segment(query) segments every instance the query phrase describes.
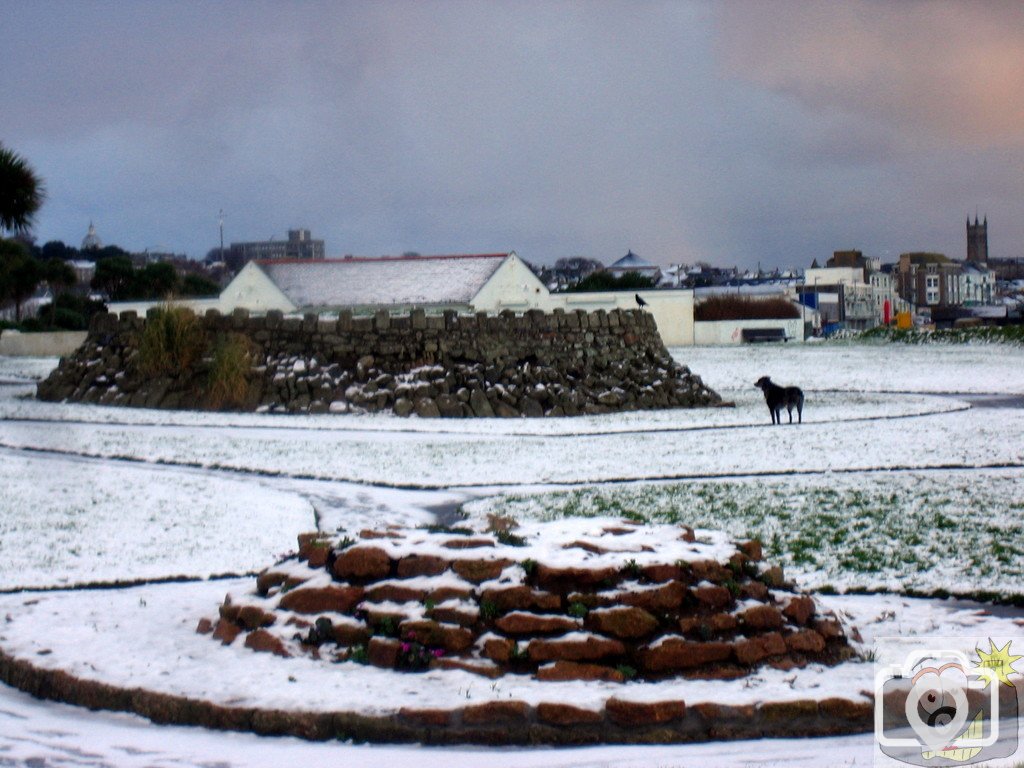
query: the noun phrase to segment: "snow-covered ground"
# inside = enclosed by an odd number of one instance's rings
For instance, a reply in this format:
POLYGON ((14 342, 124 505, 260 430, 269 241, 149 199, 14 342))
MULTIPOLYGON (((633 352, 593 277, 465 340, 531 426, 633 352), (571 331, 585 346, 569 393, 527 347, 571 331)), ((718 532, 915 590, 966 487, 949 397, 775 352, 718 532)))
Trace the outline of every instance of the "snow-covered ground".
MULTIPOLYGON (((1013 347, 826 345, 677 349, 673 353, 737 407, 721 410, 632 414, 584 419, 431 421, 380 416, 353 417, 186 414, 37 403, 24 382, 41 377, 56 362, 0 359, 0 439, 4 493, 0 503, 0 585, 58 586, 71 582, 192 577, 257 568, 294 546, 294 534, 318 521, 323 529, 422 524, 437 514, 450 518, 461 503, 494 495, 562 491, 607 494, 610 488, 578 489, 615 480, 617 488, 640 494, 685 478, 737 488, 736 499, 769 495, 781 504, 814 489, 834 488, 840 504, 853 493, 893 488, 897 512, 927 493, 943 515, 955 506, 970 530, 1006 496, 1001 515, 969 542, 975 550, 1018 537, 1024 408, 980 408, 950 394, 1024 395, 1024 350, 1013 347), (765 374, 808 391, 805 425, 772 427, 754 380, 765 374)), ((564 749, 437 749, 321 744, 154 726, 132 716, 91 713, 32 699, 0 687, 0 765, 262 765, 305 764, 469 766, 634 766, 871 765, 871 736, 793 742, 784 740, 661 747, 564 749)), ((127 626, 167 602, 160 642, 195 655, 193 685, 233 652, 192 633, 197 617, 211 614, 231 582, 196 582, 108 591, 16 593, 2 597, 0 643, 42 643, 27 627, 94 615, 127 626)), ((951 609, 947 603, 878 596, 825 598, 864 624, 867 640, 883 632, 932 631, 1022 634, 1003 621, 951 609)), ((61 647, 40 658, 84 665, 94 656, 116 672, 119 645, 83 620, 61 647)), ((907 565, 906 583, 952 581, 967 561, 935 562, 920 556, 907 565)), ((837 583, 827 565, 834 554, 821 549, 806 562, 790 561, 790 571, 812 584, 837 583)), ((676 509, 714 522, 718 510, 711 504, 676 509)), ((1017 593, 1024 593, 1018 568, 997 573, 1017 593)), ((422 675, 377 694, 402 695, 422 675)), ((126 664, 128 678, 160 675, 126 664)), ((884 585, 900 587, 899 573, 887 570, 884 585)), ((288 696, 284 683, 267 693, 288 696)))
POLYGON ((5 562, 0 570, 0 588, 63 586, 76 583, 130 581, 180 576, 203 577, 225 573, 244 573, 258 570, 291 547, 298 533, 316 528, 313 506, 303 498, 271 488, 262 483, 196 472, 127 465, 100 467, 94 462, 50 456, 32 456, 5 451, 0 452, 0 484, 5 490, 0 518, 0 540, 5 562))
POLYGON ((674 358, 687 365, 716 391, 747 389, 761 376, 768 375, 777 383, 797 385, 808 391, 951 393, 987 393, 1024 394, 1024 347, 980 344, 935 345, 873 344, 838 342, 780 346, 768 344, 737 347, 694 347, 671 349, 674 358))

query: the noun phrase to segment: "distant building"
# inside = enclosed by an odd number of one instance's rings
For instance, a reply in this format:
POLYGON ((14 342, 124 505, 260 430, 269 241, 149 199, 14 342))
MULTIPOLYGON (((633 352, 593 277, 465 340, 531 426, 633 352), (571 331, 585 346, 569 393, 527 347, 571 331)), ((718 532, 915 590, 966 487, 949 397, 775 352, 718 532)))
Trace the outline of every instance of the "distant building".
POLYGON ((956 285, 956 293, 953 303, 959 306, 971 306, 990 305, 994 303, 996 284, 996 273, 984 263, 965 262, 961 266, 956 285))
POLYGON ((968 216, 967 221, 967 261, 975 264, 988 262, 987 217, 979 224, 977 214, 973 226, 968 216))
POLYGON ((607 267, 605 270, 615 277, 620 277, 625 274, 631 272, 637 273, 652 280, 656 286, 661 277, 661 270, 659 266, 653 264, 638 256, 629 250, 626 255, 607 267))
POLYGON ((76 280, 76 284, 86 290, 88 289, 92 280, 95 275, 96 265, 94 261, 84 260, 71 260, 67 262, 74 272, 76 280))
POLYGON ((957 287, 959 281, 960 265, 942 254, 922 252, 901 253, 898 266, 898 289, 901 297, 919 307, 944 306, 956 303, 955 298, 958 294, 957 287))
POLYGON ((288 240, 274 240, 231 243, 226 259, 232 270, 238 270, 250 261, 295 259, 304 260, 321 260, 325 258, 324 240, 312 239, 310 230, 306 229, 288 230, 288 240))
POLYGON ((97 234, 92 221, 90 221, 87 232, 82 241, 81 248, 82 251, 98 251, 103 247, 102 242, 97 234))

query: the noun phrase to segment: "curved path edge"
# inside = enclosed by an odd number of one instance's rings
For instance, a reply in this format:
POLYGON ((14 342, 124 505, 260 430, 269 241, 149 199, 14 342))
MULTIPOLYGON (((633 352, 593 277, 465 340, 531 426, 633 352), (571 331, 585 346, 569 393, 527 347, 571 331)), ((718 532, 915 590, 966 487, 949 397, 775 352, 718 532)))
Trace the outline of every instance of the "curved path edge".
POLYGON ((632 702, 610 698, 602 711, 585 710, 565 703, 540 703, 533 707, 522 701, 496 701, 453 709, 402 709, 390 715, 366 715, 355 712, 306 711, 226 706, 184 696, 118 686, 78 677, 63 670, 43 669, 0 650, 0 681, 36 697, 99 710, 135 713, 158 724, 184 725, 273 736, 292 736, 309 740, 351 740, 356 742, 393 743, 513 745, 663 744, 776 737, 801 737, 865 733, 872 729, 873 704, 864 697, 856 701, 838 698, 761 703, 757 705, 729 706, 705 703, 688 706, 682 701, 632 702))

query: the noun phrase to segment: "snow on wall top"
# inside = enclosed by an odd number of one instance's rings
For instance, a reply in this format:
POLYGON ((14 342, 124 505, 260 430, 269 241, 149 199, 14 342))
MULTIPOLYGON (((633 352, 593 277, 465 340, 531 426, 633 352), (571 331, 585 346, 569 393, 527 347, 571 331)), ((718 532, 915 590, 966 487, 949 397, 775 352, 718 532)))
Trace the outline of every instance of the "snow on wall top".
POLYGON ((468 304, 511 254, 478 255, 374 258, 354 258, 319 260, 270 260, 257 262, 259 267, 296 307, 304 309, 381 305, 468 304))

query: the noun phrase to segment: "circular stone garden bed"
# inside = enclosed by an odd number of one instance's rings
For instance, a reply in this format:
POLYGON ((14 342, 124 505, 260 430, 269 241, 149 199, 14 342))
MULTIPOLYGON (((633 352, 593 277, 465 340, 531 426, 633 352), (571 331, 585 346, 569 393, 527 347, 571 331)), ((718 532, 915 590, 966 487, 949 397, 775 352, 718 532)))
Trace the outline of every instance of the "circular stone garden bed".
POLYGON ((93 708, 135 712, 158 722, 307 738, 391 742, 510 744, 652 743, 864 732, 871 729, 871 668, 853 657, 856 632, 818 602, 785 582, 781 569, 762 562, 756 542, 733 543, 720 533, 607 519, 569 520, 513 526, 505 519, 463 529, 396 529, 301 536, 300 550, 252 579, 0 595, 0 680, 37 696, 93 708), (218 615, 199 619, 204 605, 212 608, 227 593, 218 615))
MULTIPOLYGON (((487 526, 416 529, 393 527, 350 534, 301 534, 298 553, 261 572, 251 593, 227 596, 216 617, 201 620, 197 630, 219 641, 286 658, 303 655, 327 664, 362 664, 406 674, 453 669, 494 680, 521 675, 540 682, 593 681, 618 684, 625 692, 637 684, 691 680, 738 680, 756 674, 763 667, 784 671, 834 666, 856 658, 840 620, 785 580, 781 567, 764 563, 759 542, 731 542, 723 533, 613 519, 573 519, 523 524, 492 517, 487 526)), ((611 694, 598 709, 567 702, 494 701, 470 707, 403 708, 398 717, 406 726, 429 729, 417 738, 433 741, 665 741, 781 734, 800 735, 865 730, 869 724, 870 702, 861 700, 763 702, 757 707, 702 703, 688 716, 684 699, 637 702, 611 694)))

